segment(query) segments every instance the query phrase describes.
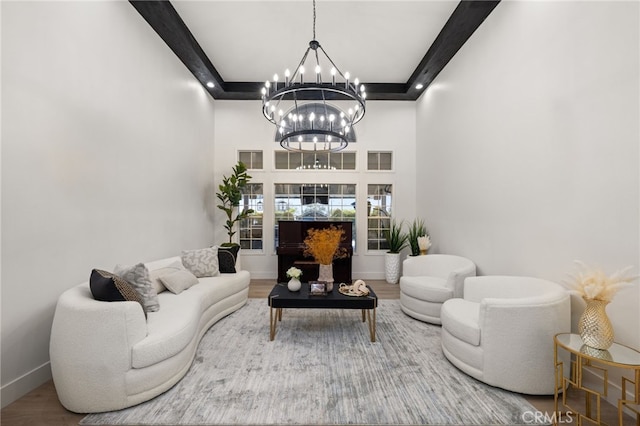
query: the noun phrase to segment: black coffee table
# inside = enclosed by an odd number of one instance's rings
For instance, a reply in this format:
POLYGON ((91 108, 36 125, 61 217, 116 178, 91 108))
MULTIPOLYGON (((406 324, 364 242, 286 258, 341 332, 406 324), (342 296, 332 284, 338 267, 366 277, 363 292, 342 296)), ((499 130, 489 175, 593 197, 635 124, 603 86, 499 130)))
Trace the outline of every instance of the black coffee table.
POLYGON ((360 309, 362 312, 362 322, 368 321, 371 342, 375 342, 376 322, 376 311, 378 299, 374 291, 369 286, 370 294, 367 296, 362 296, 356 297, 343 295, 338 290, 338 285, 334 284, 333 290, 325 295, 309 295, 309 283, 303 283, 300 291, 294 292, 289 291, 286 283, 278 283, 274 287, 268 297, 268 303, 270 307, 270 341, 274 340, 276 332, 276 328, 277 322, 282 320, 282 309, 287 308, 320 309, 360 309))

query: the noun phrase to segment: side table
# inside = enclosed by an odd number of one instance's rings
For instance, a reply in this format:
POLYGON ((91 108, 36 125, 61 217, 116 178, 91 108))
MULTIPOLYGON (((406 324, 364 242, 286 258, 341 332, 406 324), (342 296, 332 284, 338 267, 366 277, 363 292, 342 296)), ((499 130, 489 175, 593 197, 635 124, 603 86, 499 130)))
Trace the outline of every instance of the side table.
POLYGON ((555 414, 559 413, 558 409, 559 399, 559 390, 563 388, 562 404, 577 416, 577 426, 582 425, 584 420, 591 424, 603 424, 601 420, 601 400, 608 395, 608 367, 615 367, 632 371, 633 378, 621 377, 621 396, 618 402, 618 425, 623 426, 623 416, 625 407, 632 411, 636 414, 636 424, 640 426, 640 352, 627 346, 615 343, 607 350, 600 350, 584 345, 582 339, 578 334, 566 333, 559 333, 554 338, 555 385, 554 404, 555 414), (570 385, 584 392, 585 398, 585 412, 581 413, 568 405, 566 399, 566 391, 570 385), (584 382, 584 374, 585 368, 589 368, 599 370, 603 376, 602 391, 587 388, 584 382), (571 356, 570 374, 569 378, 564 376, 564 364, 559 358, 559 350, 566 350, 571 356), (629 400, 626 391, 631 391, 633 395, 629 400), (595 400, 595 414, 593 411, 595 400))

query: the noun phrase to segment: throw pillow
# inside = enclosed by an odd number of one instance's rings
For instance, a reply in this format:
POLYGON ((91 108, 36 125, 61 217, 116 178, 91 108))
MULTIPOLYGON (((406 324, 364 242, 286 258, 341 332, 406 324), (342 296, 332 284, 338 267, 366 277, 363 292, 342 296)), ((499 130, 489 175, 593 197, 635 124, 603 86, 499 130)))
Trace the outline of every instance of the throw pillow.
POLYGON ((182 250, 182 262, 184 266, 198 278, 205 277, 215 276, 219 274, 218 251, 217 247, 213 247, 193 250, 182 250))
POLYGON ((220 273, 236 273, 236 268, 235 268, 237 256, 240 248, 239 246, 219 246, 218 249, 218 253, 219 269, 220 273))
POLYGON ((90 289, 94 299, 101 301, 113 302, 118 301, 134 301, 140 304, 146 316, 146 310, 141 297, 132 285, 117 275, 109 272, 97 269, 93 269, 90 276, 90 289))
POLYGON ((168 289, 165 286, 159 278, 162 276, 181 270, 185 270, 185 269, 181 261, 178 260, 164 267, 157 269, 149 271, 150 279, 155 290, 158 294, 168 289))
POLYGON ((157 293, 154 288, 149 276, 149 271, 143 263, 139 263, 133 266, 128 266, 116 265, 114 273, 128 282, 135 288, 142 298, 145 307, 148 312, 156 312, 160 309, 157 293))
POLYGON ((183 291, 198 283, 199 282, 197 277, 187 270, 183 269, 164 275, 159 278, 169 291, 175 294, 179 294, 183 291))

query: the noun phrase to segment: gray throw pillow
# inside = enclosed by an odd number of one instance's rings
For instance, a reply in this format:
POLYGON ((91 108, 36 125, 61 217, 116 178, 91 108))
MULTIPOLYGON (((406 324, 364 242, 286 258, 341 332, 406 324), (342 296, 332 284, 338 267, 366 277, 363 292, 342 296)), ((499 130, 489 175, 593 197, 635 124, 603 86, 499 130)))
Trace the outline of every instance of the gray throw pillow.
POLYGON ((149 276, 149 271, 143 263, 139 263, 133 266, 115 265, 114 273, 131 284, 141 296, 146 311, 150 312, 154 312, 158 311, 160 307, 157 293, 153 286, 149 276))
POLYGON ((219 274, 218 251, 217 247, 213 247, 193 250, 183 250, 181 259, 184 266, 188 270, 198 278, 215 276, 219 274))
POLYGON ((179 294, 183 291, 198 283, 198 278, 186 269, 182 269, 162 276, 159 278, 168 290, 175 294, 179 294))
POLYGON ((159 294, 167 289, 160 279, 160 277, 167 275, 180 270, 185 270, 184 266, 180 260, 176 260, 176 261, 164 267, 157 269, 149 271, 150 279, 155 290, 159 294))

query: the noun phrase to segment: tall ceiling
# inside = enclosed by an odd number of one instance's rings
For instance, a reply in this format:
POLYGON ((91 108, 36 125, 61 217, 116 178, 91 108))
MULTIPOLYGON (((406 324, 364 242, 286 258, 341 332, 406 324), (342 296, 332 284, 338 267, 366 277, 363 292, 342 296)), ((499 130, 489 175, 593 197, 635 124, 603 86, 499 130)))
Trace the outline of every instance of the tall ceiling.
MULTIPOLYGON (((416 99, 500 1, 414 0, 407 1, 381 0, 316 0, 316 38, 342 72, 348 71, 367 86, 368 99, 416 99), (415 87, 418 82, 424 84, 420 90, 415 87)), ((173 2, 152 0, 131 1, 131 3, 196 77, 215 99, 259 99, 259 92, 264 82, 277 73, 282 76, 285 69, 295 70, 313 36, 313 0, 270 0, 256 1, 234 0, 182 0, 173 2), (206 87, 210 81, 215 87, 206 87)))

